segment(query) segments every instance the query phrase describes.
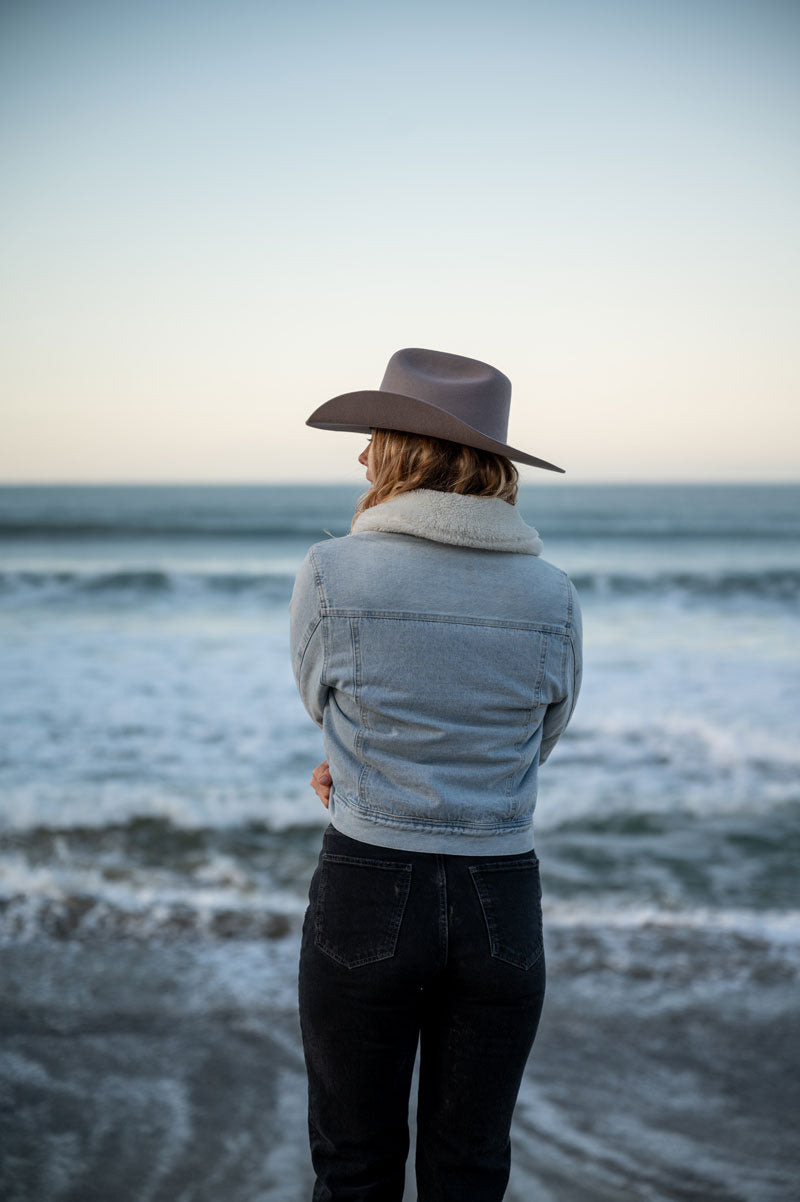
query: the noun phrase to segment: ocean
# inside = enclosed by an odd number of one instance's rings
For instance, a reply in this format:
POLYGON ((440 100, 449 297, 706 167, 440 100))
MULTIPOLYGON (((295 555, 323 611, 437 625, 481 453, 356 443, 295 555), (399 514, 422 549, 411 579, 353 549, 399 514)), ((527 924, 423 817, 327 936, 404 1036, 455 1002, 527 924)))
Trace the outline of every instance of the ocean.
MULTIPOLYGON (((311 1193, 305 1126, 305 1083, 296 1017, 296 966, 302 917, 327 815, 307 781, 323 754, 321 735, 298 701, 288 656, 288 605, 295 572, 310 543, 347 533, 360 488, 347 485, 199 486, 21 486, 0 488, 0 1192, 10 1202, 100 1198, 121 1202, 298 1201, 311 1193)), ((798 1114, 798 983, 800 971, 800 485, 575 485, 560 482, 522 486, 519 509, 544 539, 544 556, 569 572, 581 597, 584 625, 584 684, 571 726, 541 772, 534 830, 542 874, 548 993, 515 1118, 509 1200, 687 1199, 783 1202, 800 1196, 792 1114, 798 1114)))

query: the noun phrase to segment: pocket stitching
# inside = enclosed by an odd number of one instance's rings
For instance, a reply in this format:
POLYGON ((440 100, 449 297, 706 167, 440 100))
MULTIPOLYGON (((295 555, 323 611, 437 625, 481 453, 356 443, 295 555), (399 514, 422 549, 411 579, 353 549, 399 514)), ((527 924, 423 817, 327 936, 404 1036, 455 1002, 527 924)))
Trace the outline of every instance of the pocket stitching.
POLYGON ((321 860, 326 861, 391 869, 402 874, 399 878, 402 886, 401 894, 397 898, 393 913, 386 928, 386 934, 376 951, 355 959, 342 956, 331 942, 325 939, 322 927, 324 916, 324 905, 329 877, 327 873, 321 871, 315 911, 315 932, 314 941, 319 950, 341 965, 349 969, 391 958, 395 954, 397 941, 404 916, 410 890, 412 864, 407 862, 379 860, 324 852, 321 860))
POLYGON ((540 959, 544 951, 543 933, 541 922, 541 906, 539 903, 538 942, 535 946, 535 953, 531 959, 522 956, 502 943, 498 931, 491 895, 485 886, 486 882, 481 878, 481 874, 487 871, 513 870, 540 866, 538 859, 534 856, 528 859, 505 862, 490 862, 479 865, 470 865, 469 870, 474 884, 486 925, 491 956, 524 971, 529 971, 540 959))

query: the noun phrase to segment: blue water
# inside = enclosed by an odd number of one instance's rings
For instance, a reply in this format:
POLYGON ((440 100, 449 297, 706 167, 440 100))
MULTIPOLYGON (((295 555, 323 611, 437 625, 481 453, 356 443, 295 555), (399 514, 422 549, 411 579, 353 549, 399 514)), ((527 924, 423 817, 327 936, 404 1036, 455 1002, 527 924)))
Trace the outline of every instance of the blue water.
MULTIPOLYGON (((347 533, 358 491, 348 486, 17 487, 0 489, 0 722, 0 936, 28 939, 65 926, 74 938, 108 930, 144 936, 170 929, 178 911, 189 928, 212 939, 221 914, 236 914, 243 930, 258 930, 265 914, 294 931, 327 815, 306 782, 323 754, 320 735, 298 702, 288 660, 288 605, 294 573, 310 542, 347 533)), ((754 931, 769 944, 800 940, 795 858, 800 846, 800 603, 800 486, 577 486, 558 483, 523 487, 519 508, 544 539, 544 556, 571 572, 582 598, 585 632, 585 683, 572 726, 541 775, 536 830, 550 924, 626 929, 646 924, 754 931)))
MULTIPOLYGON (((288 658, 288 605, 294 574, 310 542, 346 534, 359 491, 345 486, 241 487, 0 488, 0 1120, 0 1194, 44 1202, 96 1192, 133 1199, 187 1197, 208 1186, 232 1201, 297 1202, 311 1193, 296 990, 300 929, 327 815, 307 781, 323 754, 321 736, 297 698, 288 658)), ((534 837, 541 864, 548 987, 541 1029, 520 1089, 508 1202, 639 1199, 784 1202, 796 1188, 796 1149, 785 1115, 796 1106, 796 1003, 800 974, 800 487, 584 487, 558 482, 523 489, 520 510, 543 537, 545 557, 568 570, 579 588, 584 616, 585 677, 573 722, 541 773, 534 837)))

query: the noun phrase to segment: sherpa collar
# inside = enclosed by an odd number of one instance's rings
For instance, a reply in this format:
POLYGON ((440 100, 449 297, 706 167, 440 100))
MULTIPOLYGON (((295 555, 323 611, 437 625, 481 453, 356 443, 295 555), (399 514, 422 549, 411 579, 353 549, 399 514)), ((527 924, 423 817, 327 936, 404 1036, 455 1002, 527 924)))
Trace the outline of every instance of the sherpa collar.
POLYGON ((517 507, 498 497, 483 497, 421 488, 406 492, 363 511, 353 524, 352 534, 369 530, 404 533, 439 542, 476 548, 539 555, 542 550, 542 543, 536 530, 524 522, 517 507))

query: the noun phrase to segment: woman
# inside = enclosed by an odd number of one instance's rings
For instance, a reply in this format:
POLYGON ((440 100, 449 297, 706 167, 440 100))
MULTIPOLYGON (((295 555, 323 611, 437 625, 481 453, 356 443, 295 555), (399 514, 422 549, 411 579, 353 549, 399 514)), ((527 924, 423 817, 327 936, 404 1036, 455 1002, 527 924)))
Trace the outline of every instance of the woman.
POLYGON ((520 1082, 539 1022, 545 987, 540 884, 532 824, 538 765, 548 757, 573 713, 581 678, 581 623, 575 589, 564 573, 540 558, 541 541, 515 508, 518 474, 512 460, 555 471, 563 470, 506 444, 511 384, 495 367, 461 356, 413 348, 392 355, 380 389, 346 394, 323 404, 307 421, 316 428, 373 432, 360 458, 372 488, 360 500, 349 536, 314 544, 298 572, 291 604, 291 659, 302 701, 323 732, 326 756, 310 782, 330 812, 319 861, 310 884, 299 968, 300 1018, 309 1085, 308 1120, 317 1199, 401 1200, 403 1194, 412 1070, 420 1041, 416 1174, 420 1202, 495 1202, 505 1194, 510 1166, 510 1126, 520 1082))

